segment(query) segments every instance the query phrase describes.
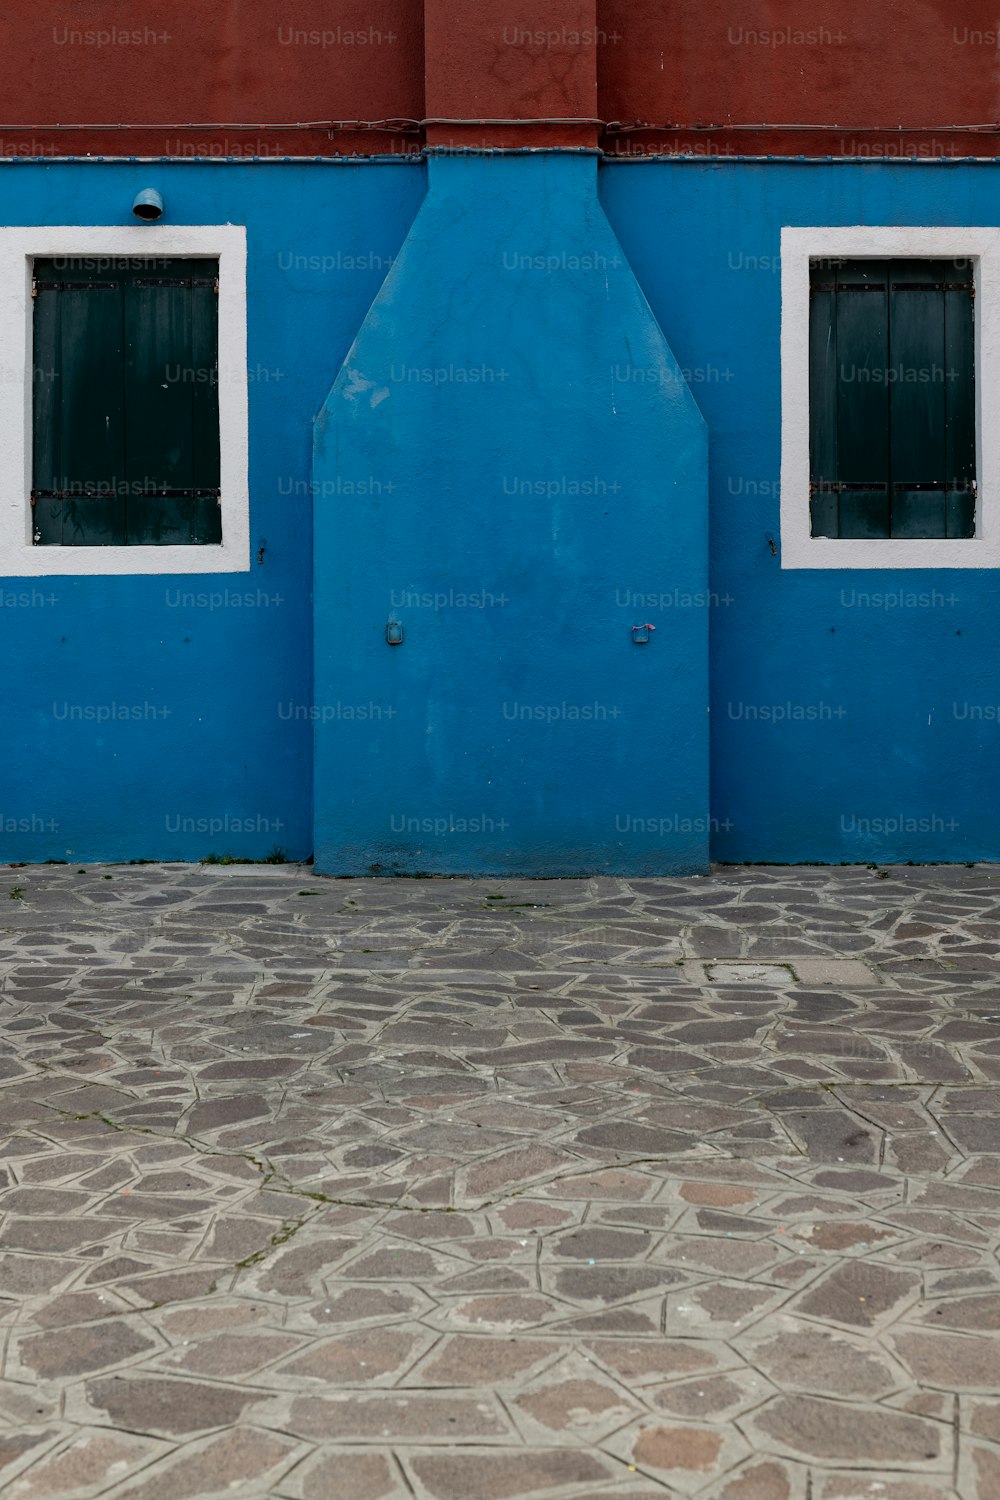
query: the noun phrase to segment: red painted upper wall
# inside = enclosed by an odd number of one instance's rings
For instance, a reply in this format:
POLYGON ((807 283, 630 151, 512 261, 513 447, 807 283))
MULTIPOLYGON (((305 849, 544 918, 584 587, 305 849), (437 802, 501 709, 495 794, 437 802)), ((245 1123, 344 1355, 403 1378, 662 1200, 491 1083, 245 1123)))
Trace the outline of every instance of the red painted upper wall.
POLYGON ((602 146, 609 152, 681 151, 728 155, 749 153, 920 157, 1000 154, 1000 131, 972 131, 1000 118, 1000 0, 769 0, 291 0, 277 8, 268 0, 7 0, 0 14, 0 154, 270 156, 414 151, 422 146, 602 146), (452 124, 457 120, 589 120, 596 116, 610 125, 452 124))
POLYGON ((598 0, 599 25, 619 40, 602 51, 598 109, 605 120, 677 126, 729 126, 716 130, 607 131, 605 148, 618 151, 689 150, 711 154, 945 155, 997 154, 1000 136, 943 129, 955 125, 982 125, 1000 118, 1000 4, 993 0, 795 0, 598 0), (731 126, 840 126, 837 130, 744 131, 731 126), (924 127, 900 132, 898 126, 924 127), (879 133, 859 128, 881 126, 879 133))
MULTIPOLYGON (((597 32, 594 0, 473 0, 463 7, 454 0, 425 0, 426 114, 429 120, 459 119, 593 121, 597 111, 597 32)), ((523 125, 484 127, 427 123, 427 140, 430 145, 557 146, 597 146, 597 130, 594 124, 523 125)))
POLYGON ((7 0, 0 11, 0 137, 3 154, 228 155, 302 155, 418 149, 419 129, 381 131, 275 130, 274 123, 407 117, 419 121, 423 114, 423 0, 225 0, 7 0), (11 124, 46 126, 54 122, 150 124, 149 130, 56 132, 50 130, 12 131, 11 124), (212 131, 182 127, 216 122, 225 128, 212 131), (260 128, 236 130, 236 123, 260 128))

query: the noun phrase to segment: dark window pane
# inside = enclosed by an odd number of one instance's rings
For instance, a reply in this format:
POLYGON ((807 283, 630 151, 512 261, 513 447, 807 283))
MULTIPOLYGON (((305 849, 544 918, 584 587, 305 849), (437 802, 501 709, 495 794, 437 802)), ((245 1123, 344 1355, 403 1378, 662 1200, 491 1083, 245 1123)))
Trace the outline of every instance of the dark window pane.
POLYGON ((72 545, 218 543, 221 539, 219 487, 217 260, 37 260, 35 266, 34 535, 38 543, 72 545))
POLYGON ((898 259, 813 264, 811 275, 810 359, 811 530, 814 536, 856 537, 967 538, 975 535, 975 489, 976 465, 973 287, 972 266, 964 261, 898 259))

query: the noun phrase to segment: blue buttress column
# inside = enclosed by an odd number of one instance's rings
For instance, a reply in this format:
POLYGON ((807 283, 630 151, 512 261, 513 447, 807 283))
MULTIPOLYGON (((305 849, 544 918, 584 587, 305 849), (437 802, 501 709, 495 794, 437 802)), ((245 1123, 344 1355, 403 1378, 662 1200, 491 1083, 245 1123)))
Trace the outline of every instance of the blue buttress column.
POLYGON ((709 861, 708 716, 707 444, 704 424, 682 374, 597 200, 597 159, 589 154, 432 157, 427 196, 316 420, 314 445, 315 851, 317 871, 330 874, 647 874, 704 872, 709 861), (647 608, 667 590, 678 608, 647 608))

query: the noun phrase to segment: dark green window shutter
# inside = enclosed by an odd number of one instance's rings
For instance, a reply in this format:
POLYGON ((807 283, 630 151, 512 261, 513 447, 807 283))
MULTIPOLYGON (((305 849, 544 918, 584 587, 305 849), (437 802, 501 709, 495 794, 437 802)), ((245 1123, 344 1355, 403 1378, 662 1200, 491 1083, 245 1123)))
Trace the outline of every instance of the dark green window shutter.
POLYGON ((70 545, 120 545, 126 541, 125 503, 121 488, 125 477, 122 366, 122 285, 106 277, 82 274, 63 262, 36 262, 33 375, 34 419, 34 534, 37 542, 70 545))
POLYGON ((968 538, 975 534, 976 487, 973 280, 969 263, 901 259, 813 264, 811 275, 810 344, 811 511, 812 535, 847 538, 968 538))
POLYGON ((178 277, 176 265, 162 264, 128 280, 124 291, 126 427, 126 461, 129 474, 128 529, 131 543, 216 542, 220 541, 217 337, 217 304, 213 275, 178 277))
POLYGON ((217 261, 36 261, 34 269, 35 339, 34 465, 33 498, 36 542, 80 545, 218 543, 221 539, 218 374, 217 261))

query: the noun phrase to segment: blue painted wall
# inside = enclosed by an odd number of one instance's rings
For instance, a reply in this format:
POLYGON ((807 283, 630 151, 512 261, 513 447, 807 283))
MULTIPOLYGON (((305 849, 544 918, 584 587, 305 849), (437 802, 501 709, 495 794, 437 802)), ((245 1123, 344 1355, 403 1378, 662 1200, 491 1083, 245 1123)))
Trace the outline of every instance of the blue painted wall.
POLYGON ((6 733, 0 781, 0 856, 3 860, 240 857, 313 851, 312 742, 316 734, 316 847, 325 870, 659 871, 703 868, 709 829, 716 859, 785 861, 950 860, 1000 858, 1000 674, 995 644, 997 579, 992 571, 783 572, 768 540, 778 540, 780 229, 786 223, 1000 223, 998 169, 970 164, 607 163, 599 171, 601 214, 590 157, 432 161, 433 194, 423 164, 8 164, 0 168, 0 223, 126 223, 136 188, 159 185, 172 223, 237 222, 248 224, 252 571, 215 577, 0 579, 6 733), (711 814, 706 789, 706 639, 711 632, 711 814), (703 433, 691 395, 709 427, 711 536, 706 548, 703 433), (651 647, 633 647, 628 628, 648 620, 657 626, 651 647), (312 494, 312 422, 327 400, 312 494), (313 676, 313 518, 317 535, 316 682, 313 676), (403 622, 404 646, 384 644, 388 618, 403 622), (403 377, 358 385, 395 364, 403 377), (406 250, 380 294, 387 267, 406 240, 406 250), (456 371, 493 370, 472 385, 456 371))
MULTIPOLYGON (((983 225, 1000 223, 1000 175, 994 166, 967 164, 759 164, 719 162, 610 164, 601 173, 602 200, 636 274, 694 389, 711 434, 712 737, 714 858, 737 861, 997 860, 1000 856, 1000 658, 996 643, 1000 578, 990 570, 782 571, 767 538, 779 538, 780 318, 779 232, 782 225, 861 224, 983 225)), ((670 575, 648 558, 649 590, 671 589, 670 575)), ((676 616, 668 606, 655 616, 668 631, 676 616)))
POLYGON ((11 860, 198 859, 212 853, 261 858, 276 846, 301 859, 312 852, 311 589, 312 555, 311 428, 335 372, 403 239, 425 191, 425 170, 412 164, 254 165, 17 163, 0 168, 0 222, 8 224, 125 224, 137 189, 151 183, 162 189, 169 223, 244 222, 248 232, 250 418, 251 572, 210 576, 0 579, 0 637, 3 643, 4 737, 0 789, 0 858, 11 860))
POLYGON ((378 474, 382 486, 372 497, 317 504, 315 565, 316 821, 316 867, 327 873, 427 872, 556 874, 697 872, 708 867, 707 612, 684 609, 646 645, 635 645, 630 628, 649 616, 621 594, 652 569, 686 595, 704 594, 707 580, 706 447, 702 418, 598 203, 593 156, 544 155, 432 159, 427 197, 403 250, 351 349, 318 424, 315 474, 320 495, 341 476, 378 474), (388 621, 401 625, 403 644, 386 644, 388 621))

